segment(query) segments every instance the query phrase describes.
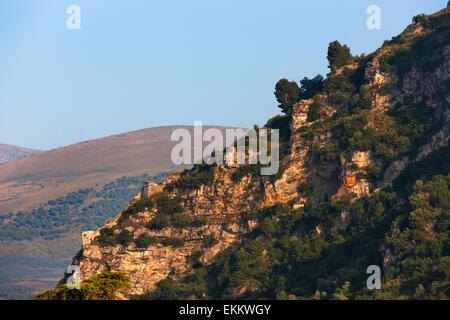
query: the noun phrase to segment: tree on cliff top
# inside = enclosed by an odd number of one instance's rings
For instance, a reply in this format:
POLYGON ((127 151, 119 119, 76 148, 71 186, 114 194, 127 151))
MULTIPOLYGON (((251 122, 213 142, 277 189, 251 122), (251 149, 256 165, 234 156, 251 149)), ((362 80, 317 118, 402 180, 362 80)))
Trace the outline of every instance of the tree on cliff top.
POLYGON ((306 77, 302 79, 304 80, 300 80, 301 88, 301 94, 300 98, 303 99, 309 99, 311 98, 318 93, 320 93, 323 89, 323 85, 324 77, 319 74, 310 80, 306 77))
POLYGON ((288 113, 294 104, 299 101, 300 97, 300 89, 295 81, 290 81, 284 78, 277 82, 274 93, 278 102, 280 103, 279 107, 281 108, 284 113, 288 113))
POLYGON ((354 58, 350 52, 350 48, 346 45, 341 45, 339 41, 334 41, 329 44, 327 58, 329 62, 329 67, 332 73, 341 67, 350 64, 354 62, 354 58))

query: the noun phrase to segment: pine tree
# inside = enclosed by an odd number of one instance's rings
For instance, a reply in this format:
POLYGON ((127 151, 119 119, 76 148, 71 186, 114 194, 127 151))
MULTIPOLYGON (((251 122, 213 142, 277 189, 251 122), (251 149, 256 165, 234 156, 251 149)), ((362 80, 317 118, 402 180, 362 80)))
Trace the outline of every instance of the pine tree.
POLYGON ((280 103, 279 107, 281 108, 284 113, 289 113, 289 112, 294 104, 299 101, 300 97, 300 89, 296 82, 288 80, 284 78, 277 82, 274 93, 278 102, 280 103))
POLYGON ((350 64, 354 62, 354 58, 350 52, 350 48, 346 45, 341 45, 339 41, 334 41, 329 44, 328 53, 327 58, 329 62, 329 67, 332 73, 341 67, 350 64))

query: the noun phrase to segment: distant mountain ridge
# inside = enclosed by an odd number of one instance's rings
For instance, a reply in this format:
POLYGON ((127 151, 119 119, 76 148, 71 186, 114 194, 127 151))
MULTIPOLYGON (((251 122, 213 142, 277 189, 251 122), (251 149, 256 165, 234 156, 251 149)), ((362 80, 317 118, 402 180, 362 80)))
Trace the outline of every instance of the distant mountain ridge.
POLYGON ((43 151, 40 150, 32 149, 5 144, 0 143, 0 164, 2 164, 12 160, 18 159, 30 156, 43 151))
MULTIPOLYGON (((28 210, 41 204, 80 189, 105 184, 124 176, 136 176, 144 174, 155 175, 162 172, 181 170, 186 167, 173 164, 171 160, 171 149, 177 142, 170 142, 171 133, 178 128, 186 128, 193 134, 193 126, 165 126, 145 129, 113 135, 108 137, 87 141, 39 153, 32 157, 28 157, 5 163, 1 166, 0 175, 0 215, 21 210, 28 210)), ((219 129, 225 132, 226 127, 213 127, 219 129)), ((212 127, 204 126, 205 130, 212 127)))
MULTIPOLYGON (((170 172, 184 169, 189 165, 174 165, 171 160, 171 149, 177 142, 171 142, 171 135, 174 130, 182 128, 187 129, 193 136, 193 126, 168 126, 144 129, 83 142, 39 153, 33 156, 14 160, 0 165, 0 299, 7 297, 29 297, 37 285, 42 290, 42 286, 51 287, 55 282, 55 275, 59 275, 59 270, 67 265, 72 254, 81 244, 81 231, 98 227, 124 207, 141 186, 145 179, 152 179, 157 181, 170 172), (37 284, 32 283, 38 278, 37 284)), ((221 130, 223 135, 228 127, 204 126, 203 129, 214 128, 221 130)))

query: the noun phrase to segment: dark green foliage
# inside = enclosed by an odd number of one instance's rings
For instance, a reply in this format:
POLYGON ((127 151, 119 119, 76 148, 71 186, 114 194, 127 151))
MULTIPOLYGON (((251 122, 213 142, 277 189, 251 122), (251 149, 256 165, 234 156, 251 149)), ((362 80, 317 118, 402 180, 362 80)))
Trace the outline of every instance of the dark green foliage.
POLYGON ((204 247, 206 248, 210 248, 216 245, 218 242, 217 238, 216 238, 214 233, 210 233, 205 239, 204 242, 204 247))
POLYGON ((180 298, 182 292, 179 284, 170 278, 165 278, 167 279, 162 280, 157 284, 157 288, 153 292, 140 296, 133 296, 131 300, 175 300, 180 298))
POLYGON ((154 237, 151 236, 147 233, 142 233, 136 238, 135 242, 137 247, 140 248, 147 248, 158 243, 158 240, 154 237))
POLYGON ((304 196, 307 197, 311 195, 313 190, 312 186, 307 182, 303 182, 297 187, 297 191, 304 196))
POLYGON ((364 86, 364 75, 365 65, 361 64, 357 69, 352 69, 346 68, 338 75, 329 76, 324 82, 324 90, 329 96, 328 101, 333 105, 337 107, 342 107, 341 111, 347 112, 347 107, 354 95, 360 94, 358 98, 362 100, 363 109, 364 105, 368 103, 364 86))
POLYGON ((231 177, 234 182, 238 182, 239 181, 244 177, 250 174, 252 176, 258 177, 260 174, 261 165, 257 164, 255 165, 242 165, 238 167, 231 177))
POLYGON ((145 212, 143 211, 151 209, 154 207, 154 203, 152 199, 142 199, 137 201, 131 205, 125 210, 124 210, 119 218, 118 222, 121 223, 127 219, 131 216, 135 216, 136 214, 140 212, 145 212))
POLYGON ((389 115, 395 118, 395 124, 392 125, 398 133, 396 134, 407 138, 413 146, 411 153, 413 154, 417 152, 419 146, 427 142, 430 136, 440 127, 438 119, 433 119, 433 108, 427 106, 425 102, 426 98, 423 98, 422 102, 416 103, 415 104, 411 103, 407 108, 396 108, 392 109, 389 115))
POLYGON ((333 205, 336 209, 339 212, 346 211, 350 209, 352 205, 349 197, 344 195, 338 199, 338 200, 333 203, 333 205))
POLYGON ((285 115, 284 116, 280 115, 278 115, 268 120, 265 126, 267 128, 275 129, 279 129, 280 140, 283 141, 289 141, 291 134, 289 124, 290 120, 289 116, 285 115))
POLYGON ((334 41, 329 44, 327 58, 329 62, 329 67, 332 74, 338 69, 346 65, 352 64, 356 59, 350 54, 350 48, 346 45, 341 45, 339 41, 334 41))
POLYGON ((165 214, 157 214, 147 226, 149 229, 154 230, 161 230, 170 226, 171 226, 171 220, 169 215, 165 214))
POLYGON ((181 238, 164 238, 159 242, 165 246, 180 247, 181 247, 185 244, 185 240, 181 238))
POLYGON ((102 246, 113 246, 117 244, 117 240, 115 234, 114 229, 110 228, 104 228, 100 229, 100 235, 98 238, 99 244, 102 246))
POLYGON ((392 68, 393 67, 392 63, 392 59, 394 55, 393 53, 388 53, 384 55, 383 55, 380 60, 380 70, 383 72, 389 72, 392 68))
POLYGON ((129 243, 133 240, 133 233, 127 230, 122 230, 121 232, 116 235, 116 240, 119 244, 123 245, 127 245, 129 243))
MULTIPOLYGON (((399 78, 399 85, 402 85, 404 76, 414 65, 421 71, 426 72, 433 72, 438 66, 444 62, 444 47, 450 42, 450 37, 444 27, 444 34, 441 36, 441 30, 437 29, 431 35, 429 34, 423 36, 414 41, 411 46, 401 48, 389 57, 388 64, 396 66, 397 74, 399 78)), ((447 24, 446 28, 450 27, 449 26, 447 18, 447 24)))
MULTIPOLYGON (((442 126, 438 123, 442 120, 433 118, 433 109, 425 105, 426 97, 424 97, 421 103, 411 103, 406 107, 394 107, 388 113, 376 115, 370 120, 365 113, 360 112, 341 116, 329 123, 334 137, 338 139, 338 145, 329 144, 324 147, 314 146, 312 149, 313 154, 321 161, 325 162, 333 159, 333 155, 347 151, 372 151, 376 157, 383 160, 383 167, 391 161, 400 157, 407 153, 412 155, 417 154, 419 146, 427 142, 433 133, 442 126)), ((372 178, 379 177, 380 172, 372 171, 372 178)), ((313 131, 314 127, 308 130, 313 131)))
POLYGON ((289 113, 293 105, 299 101, 300 97, 300 89, 295 81, 290 81, 284 78, 277 82, 274 93, 277 100, 280 103, 279 106, 284 113, 289 113))
MULTIPOLYGON (((291 136, 290 125, 290 118, 288 115, 282 116, 278 115, 268 120, 268 121, 265 127, 272 129, 279 129, 279 160, 282 161, 290 152, 291 145, 290 140, 291 136)), ((268 138, 270 138, 270 133, 268 138)))
POLYGON ((277 231, 277 224, 269 218, 265 218, 262 222, 260 226, 260 230, 264 235, 267 238, 272 238, 273 236, 277 231))
MULTIPOLYGON (((292 209, 282 204, 263 209, 258 215, 259 225, 253 238, 246 242, 236 252, 224 251, 208 266, 197 265, 194 272, 175 285, 178 298, 200 297, 204 294, 216 299, 230 298, 267 299, 294 297, 310 299, 362 299, 448 298, 449 266, 449 248, 448 243, 450 219, 449 194, 450 175, 433 177, 428 183, 417 182, 413 191, 409 196, 409 205, 405 205, 405 199, 392 192, 379 191, 353 207, 346 198, 332 204, 326 203, 313 204, 303 212, 292 209), (366 267, 373 264, 382 265, 384 252, 388 246, 397 259, 383 280, 381 290, 368 291, 366 287, 366 267), (341 210, 353 210, 351 223, 345 231, 337 231, 333 226, 341 210), (244 286, 256 289, 239 294, 244 286), (315 229, 319 224, 323 230, 319 236, 315 229)), ((154 299, 160 297, 162 293, 158 290, 142 297, 154 299)), ((194 263, 195 259, 189 258, 189 263, 194 263)), ((199 251, 194 257, 201 256, 199 251)))
POLYGON ((170 198, 166 193, 163 192, 152 195, 151 199, 155 202, 155 206, 157 210, 155 217, 147 225, 147 227, 152 230, 161 230, 168 227, 186 228, 190 226, 192 219, 189 215, 183 213, 184 209, 181 205, 181 199, 177 197, 175 198, 170 198))
POLYGON ((412 20, 414 23, 418 23, 423 22, 426 20, 426 15, 424 14, 420 14, 415 16, 414 16, 412 20))
POLYGON ((312 154, 316 160, 322 163, 323 163, 336 159, 339 153, 339 146, 334 143, 328 143, 322 147, 315 145, 313 146, 312 150, 312 154))
POLYGON ((81 282, 81 289, 68 289, 67 284, 59 284, 56 288, 48 290, 37 295, 32 299, 37 300, 116 300, 118 296, 115 294, 129 288, 129 278, 126 273, 117 271, 106 271, 102 273, 91 277, 81 282))
POLYGON ((114 246, 119 244, 122 245, 126 245, 132 241, 133 239, 133 233, 127 230, 123 230, 119 233, 115 233, 114 229, 110 228, 103 228, 101 229, 100 230, 100 234, 97 238, 98 243, 102 246, 114 246))
POLYGON ((301 93, 300 95, 300 99, 309 99, 313 97, 317 94, 322 92, 323 88, 323 84, 324 78, 319 73, 318 75, 311 79, 306 78, 308 77, 302 78, 304 79, 300 81, 301 86, 300 89, 301 93))
POLYGON ((208 221, 208 219, 203 217, 204 218, 200 218, 194 219, 192 223, 191 224, 192 227, 195 228, 199 228, 203 226, 207 225, 208 221))
POLYGON ((172 216, 172 222, 173 226, 181 229, 186 228, 190 226, 192 222, 192 219, 190 215, 185 214, 181 213, 177 213, 172 216))
POLYGON ((203 254, 204 254, 204 250, 199 250, 192 252, 192 254, 186 257, 186 261, 187 265, 190 265, 195 268, 196 267, 201 266, 200 259, 203 254))
POLYGON ((431 153, 421 161, 410 163, 393 182, 393 185, 396 192, 404 194, 408 190, 412 188, 416 180, 426 180, 435 175, 441 173, 450 172, 450 146, 445 146, 431 153))
POLYGON ((203 184, 206 185, 210 185, 213 183, 214 175, 214 171, 215 165, 199 164, 195 164, 192 169, 183 171, 179 179, 173 181, 165 187, 167 191, 171 191, 174 189, 179 189, 183 190, 190 189, 194 189, 199 187, 203 184))
POLYGON ((308 121, 315 121, 319 119, 320 119, 323 114, 322 109, 323 105, 322 102, 318 96, 315 96, 313 100, 313 102, 310 106, 308 111, 308 115, 307 117, 308 121))
POLYGON ((414 192, 408 199, 412 209, 407 215, 401 215, 394 222, 389 233, 386 237, 386 246, 390 248, 398 259, 386 276, 387 280, 396 280, 402 294, 420 299, 431 298, 439 298, 444 299, 448 298, 448 285, 450 281, 450 248, 448 242, 450 235, 450 193, 449 189, 450 181, 450 175, 445 176, 435 176, 431 181, 424 183, 420 180, 415 183, 414 192))
POLYGON ((68 194, 67 196, 52 200, 36 209, 29 212, 20 211, 16 214, 2 215, 0 218, 0 239, 27 240, 33 240, 37 238, 41 238, 48 240, 59 238, 71 232, 86 230, 94 230, 103 226, 106 221, 116 215, 128 204, 130 199, 136 194, 141 187, 144 180, 148 179, 157 182, 166 177, 168 173, 165 173, 152 177, 145 175, 134 177, 123 177, 116 180, 101 187, 83 189, 68 194), (4 222, 4 217, 8 217, 8 222, 4 222))
POLYGON ((154 194, 152 197, 153 201, 155 201, 157 210, 159 214, 163 214, 172 215, 176 213, 180 213, 183 212, 183 208, 180 204, 180 200, 179 198, 175 198, 171 199, 166 193, 161 192, 161 193, 154 194))

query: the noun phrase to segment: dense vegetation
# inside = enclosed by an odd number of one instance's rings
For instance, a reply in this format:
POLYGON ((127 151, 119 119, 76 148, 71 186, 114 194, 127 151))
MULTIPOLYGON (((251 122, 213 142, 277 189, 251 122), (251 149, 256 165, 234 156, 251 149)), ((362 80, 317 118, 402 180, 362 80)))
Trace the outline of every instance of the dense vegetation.
POLYGON ((215 166, 206 164, 195 164, 192 169, 187 169, 182 172, 180 177, 170 183, 165 187, 168 192, 176 188, 181 190, 186 189, 196 188, 202 185, 211 185, 213 181, 214 175, 214 170, 215 166))
MULTIPOLYGON (((172 299, 200 297, 205 293, 211 298, 244 298, 253 299, 266 298, 289 299, 338 299, 447 298, 450 278, 449 259, 450 214, 449 199, 450 176, 436 175, 427 182, 417 181, 409 197, 403 198, 393 190, 376 193, 351 208, 355 217, 346 230, 336 228, 335 221, 344 204, 314 203, 304 210, 294 210, 282 204, 267 208, 258 214, 259 226, 250 240, 235 252, 225 251, 217 257, 212 265, 206 267, 196 264, 197 269, 181 281, 174 281, 169 278, 160 282, 156 290, 137 299, 172 299), (383 265, 383 257, 388 247, 397 259, 384 276, 381 290, 369 291, 366 287, 366 268, 370 265, 383 265), (319 224, 323 230, 319 235, 316 229, 319 224)), ((194 263, 197 258, 194 253, 189 262, 194 263)))
POLYGON ((102 273, 91 277, 82 281, 80 289, 69 289, 66 284, 59 284, 56 288, 48 290, 39 294, 34 297, 35 300, 118 300, 118 293, 122 292, 129 287, 129 278, 127 274, 123 272, 116 272, 106 271, 102 273))
MULTIPOLYGON (((208 266, 202 264, 204 252, 218 243, 215 233, 208 235, 200 248, 186 257, 186 265, 191 267, 182 279, 174 280, 170 276, 158 283, 154 291, 131 298, 136 299, 204 299, 333 299, 337 300, 358 299, 450 299, 450 198, 449 146, 435 150, 418 162, 411 161, 390 186, 353 200, 344 195, 330 201, 328 194, 323 201, 314 201, 314 187, 307 182, 300 184, 297 190, 308 199, 304 208, 293 209, 292 203, 282 203, 240 215, 243 220, 257 220, 257 225, 236 250, 226 250, 217 255, 208 266), (381 290, 369 290, 366 285, 367 269, 371 264, 383 268, 381 290)), ((326 80, 319 75, 312 79, 304 78, 299 83, 282 78, 275 86, 275 95, 283 114, 269 120, 264 127, 280 130, 280 158, 282 162, 290 152, 292 134, 289 125, 294 104, 303 99, 312 99, 307 117, 308 124, 299 129, 300 139, 309 147, 310 159, 325 166, 339 161, 339 156, 357 151, 370 151, 377 161, 366 170, 357 173, 357 178, 368 178, 376 187, 386 168, 392 161, 405 156, 414 159, 420 148, 443 126, 443 116, 427 105, 428 95, 405 94, 403 102, 388 106, 380 113, 371 97, 365 75, 374 55, 352 56, 348 47, 336 41, 329 44, 328 57, 330 72, 326 80), (323 136, 332 137, 325 142, 321 141, 323 136)), ((169 184, 163 192, 152 195, 150 199, 137 201, 123 212, 118 225, 112 228, 102 228, 97 241, 102 246, 134 244, 143 249, 156 244, 177 247, 184 245, 184 239, 155 237, 148 232, 168 228, 198 228, 208 223, 204 220, 195 220, 184 213, 179 199, 168 194, 176 189, 186 190, 213 183, 215 166, 201 164, 183 172, 180 179, 169 184), (149 231, 136 236, 123 227, 138 222, 141 212, 152 211, 155 215, 146 226, 149 231)), ((415 22, 425 24, 424 35, 413 39, 398 37, 386 42, 383 47, 385 54, 380 61, 380 70, 384 73, 396 71, 400 87, 406 72, 414 68, 431 71, 443 61, 443 53, 434 53, 433 44, 439 52, 448 41, 448 20, 438 16, 432 18, 420 15, 414 18, 415 22)), ((231 178, 237 182, 244 176, 259 177, 260 164, 238 166, 231 178)), ((443 104, 448 87, 448 80, 438 91, 438 101, 443 104)), ((45 297, 68 297, 67 291, 60 287, 45 297)), ((387 95, 391 89, 380 87, 375 89, 379 95, 387 95)), ((278 175, 267 179, 278 179, 278 175)))
MULTIPOLYGON (((280 203, 248 215, 259 221, 257 227, 238 250, 221 252, 207 267, 200 263, 204 250, 194 251, 186 260, 193 270, 181 280, 167 278, 159 282, 156 289, 133 299, 181 299, 186 298, 247 299, 450 299, 450 201, 449 146, 436 150, 420 161, 410 163, 394 181, 393 185, 353 201, 346 197, 318 202, 311 199, 303 209, 293 209, 289 203, 280 203), (366 285, 367 269, 371 264, 382 267, 382 284, 380 290, 369 290, 366 285), (348 212, 350 218, 344 226, 341 212, 348 212)), ((309 145, 313 160, 326 164, 338 161, 339 155, 359 151, 371 151, 378 163, 360 175, 377 182, 386 168, 392 161, 407 156, 413 160, 421 147, 443 126, 443 116, 427 105, 428 95, 405 94, 403 102, 388 107, 388 112, 366 112, 376 105, 371 98, 365 77, 366 69, 375 55, 352 56, 348 47, 336 41, 329 44, 328 55, 330 73, 325 81, 320 77, 300 80, 300 87, 296 82, 282 79, 275 86, 275 96, 284 115, 271 119, 265 127, 284 128, 290 137, 288 122, 293 105, 302 99, 314 99, 308 114, 309 125, 300 128, 301 138, 309 145), (318 137, 331 132, 332 140, 318 144, 318 137), (336 111, 328 116, 324 109, 325 103, 336 111)), ((443 63, 443 47, 449 43, 448 33, 449 25, 448 14, 430 16, 420 15, 413 20, 424 25, 424 34, 419 36, 406 34, 386 42, 382 48, 386 54, 380 59, 381 72, 395 72, 400 87, 406 73, 414 67, 422 71, 432 72, 443 63)), ((236 181, 247 174, 257 175, 257 166, 244 166, 235 172, 236 181)), ((438 103, 445 104, 449 86, 448 81, 437 87, 438 103)), ((314 192, 308 182, 299 186, 299 190, 308 198, 314 192)), ((390 88, 379 87, 377 94, 388 95, 390 88)))

